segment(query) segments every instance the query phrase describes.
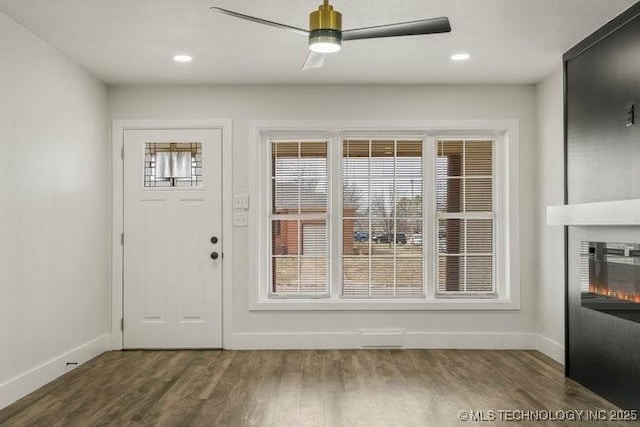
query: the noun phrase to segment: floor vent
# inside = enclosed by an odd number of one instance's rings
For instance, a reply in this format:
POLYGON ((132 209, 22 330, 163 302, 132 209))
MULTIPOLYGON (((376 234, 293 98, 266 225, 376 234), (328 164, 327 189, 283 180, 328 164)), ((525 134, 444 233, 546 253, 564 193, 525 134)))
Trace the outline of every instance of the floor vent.
POLYGON ((360 335, 361 347, 366 348, 400 348, 404 346, 405 329, 361 329, 358 331, 360 335))

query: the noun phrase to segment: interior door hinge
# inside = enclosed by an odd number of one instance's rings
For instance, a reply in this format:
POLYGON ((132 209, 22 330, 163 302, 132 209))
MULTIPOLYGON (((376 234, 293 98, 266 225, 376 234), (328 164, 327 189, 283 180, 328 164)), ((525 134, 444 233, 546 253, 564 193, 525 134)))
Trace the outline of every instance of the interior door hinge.
POLYGON ((122 146, 121 149, 121 153, 120 153, 121 155, 121 159, 124 159, 124 146, 122 146))
POLYGON ((121 233, 121 245, 124 245, 124 233, 121 233))
POLYGON ((125 319, 121 318, 120 327, 121 325, 121 331, 124 331, 124 320, 125 319))

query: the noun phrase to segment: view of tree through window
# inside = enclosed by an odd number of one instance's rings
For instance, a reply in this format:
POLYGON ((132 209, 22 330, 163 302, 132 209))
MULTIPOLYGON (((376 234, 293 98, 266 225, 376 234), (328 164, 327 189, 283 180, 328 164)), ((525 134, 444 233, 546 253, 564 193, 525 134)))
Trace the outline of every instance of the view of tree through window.
POLYGON ((342 295, 361 297, 418 296, 423 294, 423 206, 422 140, 364 140, 343 140, 342 171, 343 190, 342 195, 342 226, 343 234, 342 271, 342 295))
POLYGON ((450 297, 496 297, 496 229, 494 141, 481 139, 436 139, 434 150, 423 151, 424 140, 405 138, 350 138, 306 141, 272 140, 270 144, 270 295, 276 297, 395 298, 450 297), (329 145, 336 158, 340 158, 339 175, 331 176, 329 158, 329 145), (424 176, 423 162, 430 162, 436 170, 433 178, 424 176), (329 218, 339 221, 342 236, 334 236, 329 218), (433 266, 435 281, 425 275, 425 265, 433 266), (434 211, 424 211, 424 205, 432 207, 434 211), (425 235, 427 229, 433 229, 433 235, 425 235), (425 220, 434 225, 425 229, 425 220), (433 254, 427 265, 424 257, 433 254), (341 204, 329 203, 340 198, 341 204), (330 276, 339 283, 331 284, 330 276), (429 203, 424 203, 425 191, 429 203), (424 246, 434 244, 433 250, 424 246))

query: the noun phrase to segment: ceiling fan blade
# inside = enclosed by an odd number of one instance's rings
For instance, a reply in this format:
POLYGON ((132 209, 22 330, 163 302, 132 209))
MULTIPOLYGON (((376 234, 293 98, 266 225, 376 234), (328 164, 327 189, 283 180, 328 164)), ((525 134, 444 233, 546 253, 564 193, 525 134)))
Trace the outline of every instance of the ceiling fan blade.
POLYGON ((306 71, 311 69, 320 68, 322 67, 327 54, 321 53, 316 52, 309 50, 309 52, 302 69, 302 71, 306 71))
POLYGON ((266 20, 232 11, 225 9, 217 7, 210 7, 210 9, 233 17, 273 27, 287 30, 301 35, 308 36, 309 32, 306 30, 296 27, 291 26, 284 24, 266 20))
POLYGON ((400 23, 355 29, 343 31, 342 36, 343 41, 364 39, 416 35, 442 33, 451 32, 451 26, 448 17, 441 17, 436 18, 400 23))

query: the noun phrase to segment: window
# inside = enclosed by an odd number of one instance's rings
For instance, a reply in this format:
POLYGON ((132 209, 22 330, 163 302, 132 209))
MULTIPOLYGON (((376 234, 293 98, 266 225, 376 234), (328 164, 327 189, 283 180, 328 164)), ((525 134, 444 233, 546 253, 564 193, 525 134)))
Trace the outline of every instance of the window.
POLYGON ((253 307, 259 309, 325 309, 357 309, 394 307, 412 309, 432 308, 443 309, 511 309, 519 307, 517 229, 518 180, 510 181, 509 176, 517 176, 517 162, 510 165, 510 159, 517 159, 517 126, 498 132, 459 131, 457 137, 450 131, 440 137, 424 132, 381 131, 370 135, 339 130, 327 131, 270 131, 262 133, 258 167, 263 178, 259 183, 260 215, 259 230, 260 242, 255 253, 261 286, 253 307))
POLYGON ((202 185, 202 143, 145 143, 145 162, 144 187, 198 187, 202 185))
POLYGON ((365 140, 349 139, 342 142, 342 295, 346 297, 372 297, 423 296, 423 257, 422 234, 423 230, 422 169, 422 140, 365 140))
POLYGON ((438 140, 437 145, 436 172, 437 268, 437 294, 443 296, 468 295, 473 294, 489 296, 495 294, 494 265, 495 253, 494 234, 494 192, 493 141, 461 140, 438 140))
POLYGON ((327 146, 327 141, 272 141, 271 146, 271 227, 272 233, 271 256, 271 285, 270 292, 272 296, 326 295, 328 291, 328 243, 327 231, 328 227, 327 146))

